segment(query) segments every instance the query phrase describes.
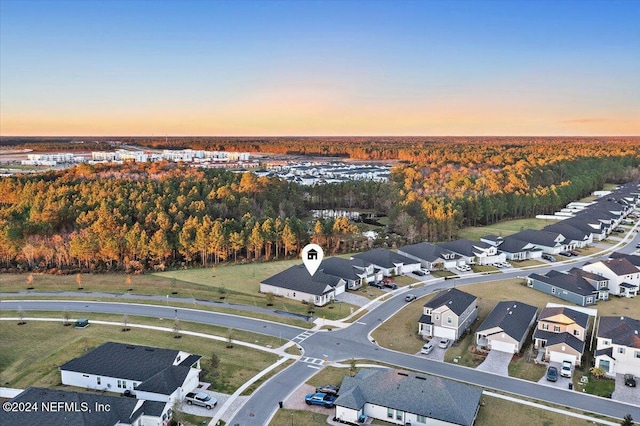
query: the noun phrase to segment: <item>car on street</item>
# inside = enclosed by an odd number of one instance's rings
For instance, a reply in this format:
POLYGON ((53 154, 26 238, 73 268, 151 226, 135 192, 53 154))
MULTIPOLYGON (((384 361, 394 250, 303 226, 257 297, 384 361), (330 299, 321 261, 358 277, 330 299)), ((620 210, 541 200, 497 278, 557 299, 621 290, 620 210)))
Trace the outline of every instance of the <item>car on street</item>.
POLYGON ((447 338, 442 338, 439 342, 438 346, 443 349, 445 349, 449 346, 450 340, 447 338))
POLYGON ((338 386, 330 385, 322 385, 324 386, 320 386, 316 387, 316 393, 323 393, 331 395, 336 395, 336 397, 339 393, 339 388, 338 386))
POLYGON ((198 405, 206 408, 211 409, 217 405, 217 400, 211 396, 203 392, 191 392, 187 393, 184 399, 188 405, 198 405))
POLYGON ((305 401, 307 405, 318 405, 323 406, 329 408, 333 408, 336 397, 335 395, 331 395, 324 393, 314 393, 312 394, 307 394, 305 397, 305 401))
POLYGON ((572 374, 572 369, 571 371, 572 363, 569 361, 563 361, 560 374, 563 378, 564 377, 570 378, 572 374))
POLYGON ((558 371, 556 367, 552 366, 551 366, 547 368, 546 378, 547 380, 552 382, 556 382, 558 378, 558 371))
POLYGON ((632 387, 636 387, 637 384, 636 381, 635 377, 631 374, 625 374, 624 377, 624 384, 627 386, 632 387))
POLYGON ((410 294, 412 293, 405 295, 405 300, 406 302, 410 302, 414 300, 416 300, 417 296, 414 294, 410 294))
POLYGON ((426 354, 424 355, 431 353, 434 347, 432 343, 428 342, 429 343, 424 344, 420 351, 421 354, 426 354))

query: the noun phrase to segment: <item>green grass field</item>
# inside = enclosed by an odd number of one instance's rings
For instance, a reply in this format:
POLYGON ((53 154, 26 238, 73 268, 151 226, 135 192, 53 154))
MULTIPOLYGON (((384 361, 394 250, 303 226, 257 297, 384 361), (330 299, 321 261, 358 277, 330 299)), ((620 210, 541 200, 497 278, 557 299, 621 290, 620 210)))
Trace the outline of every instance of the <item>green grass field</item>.
POLYGON ((458 231, 458 238, 465 238, 478 241, 481 237, 492 234, 504 237, 526 229, 541 229, 546 226, 555 222, 556 221, 532 218, 527 219, 522 219, 510 220, 490 225, 477 227, 469 227, 463 228, 458 231))
POLYGON ((25 388, 29 386, 61 387, 59 366, 104 342, 110 341, 182 350, 204 356, 201 362, 203 368, 208 369, 212 353, 216 353, 220 360, 217 379, 212 383, 212 390, 231 393, 260 371, 277 361, 278 357, 270 353, 236 345, 230 349, 225 348, 227 343, 185 335, 176 340, 173 332, 164 332, 133 328, 127 332, 122 332, 122 327, 93 324, 83 330, 64 326, 60 323, 30 321, 21 326, 12 321, 3 321, 0 330, 0 339, 3 348, 0 352, 0 382, 2 386, 25 388))

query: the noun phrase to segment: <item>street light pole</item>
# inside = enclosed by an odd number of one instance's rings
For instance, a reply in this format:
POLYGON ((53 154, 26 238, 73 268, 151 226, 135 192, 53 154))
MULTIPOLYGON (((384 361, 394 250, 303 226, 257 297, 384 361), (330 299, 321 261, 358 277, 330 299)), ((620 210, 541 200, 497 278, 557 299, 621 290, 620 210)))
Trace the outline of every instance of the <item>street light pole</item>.
POLYGON ((292 411, 291 416, 291 426, 294 426, 294 419, 293 421, 294 417, 294 413, 292 411))

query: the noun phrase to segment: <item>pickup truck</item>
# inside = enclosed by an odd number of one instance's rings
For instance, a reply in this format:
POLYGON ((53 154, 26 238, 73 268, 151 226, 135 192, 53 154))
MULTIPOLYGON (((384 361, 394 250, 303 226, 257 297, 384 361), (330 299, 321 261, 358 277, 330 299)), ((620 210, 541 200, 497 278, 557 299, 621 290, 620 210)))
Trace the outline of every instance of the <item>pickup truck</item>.
POLYGON ((196 392, 191 392, 186 394, 184 401, 189 405, 197 405, 202 406, 208 409, 211 409, 217 405, 217 400, 209 395, 205 393, 201 392, 195 393, 196 392))
POLYGON ((335 400, 336 400, 336 396, 323 393, 315 393, 313 394, 307 394, 305 397, 305 401, 307 405, 318 405, 323 406, 329 408, 333 408, 335 400))

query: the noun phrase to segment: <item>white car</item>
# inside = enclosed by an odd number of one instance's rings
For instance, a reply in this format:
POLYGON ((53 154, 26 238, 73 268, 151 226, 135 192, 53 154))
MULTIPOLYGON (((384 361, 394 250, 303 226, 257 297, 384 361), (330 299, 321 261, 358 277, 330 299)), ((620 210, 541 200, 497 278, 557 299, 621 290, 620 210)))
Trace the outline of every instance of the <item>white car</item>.
POLYGON ((563 361, 560 374, 563 378, 564 377, 570 378, 572 374, 572 369, 571 371, 572 363, 568 361, 563 361))
POLYGON ((450 342, 448 338, 442 338, 439 342, 438 346, 443 349, 446 349, 449 345, 450 342))
POLYGON ((420 353, 425 355, 431 353, 434 347, 432 343, 428 342, 429 343, 424 344, 422 348, 421 349, 420 353))
POLYGON ((187 393, 184 399, 188 405, 198 405, 206 408, 211 409, 217 405, 217 400, 209 395, 205 393, 201 392, 191 392, 187 393))

